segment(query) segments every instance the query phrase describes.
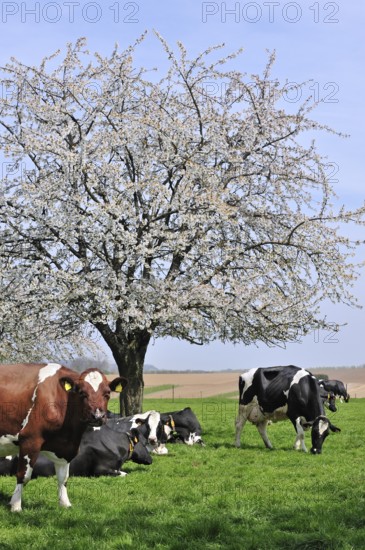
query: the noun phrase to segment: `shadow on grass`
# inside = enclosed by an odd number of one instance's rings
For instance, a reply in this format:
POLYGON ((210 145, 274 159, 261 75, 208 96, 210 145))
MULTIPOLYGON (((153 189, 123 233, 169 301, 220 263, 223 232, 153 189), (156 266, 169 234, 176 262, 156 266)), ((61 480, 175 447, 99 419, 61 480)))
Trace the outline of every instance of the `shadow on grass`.
MULTIPOLYGON (((91 543, 88 548, 106 547, 119 550, 133 548, 145 549, 158 547, 167 550, 192 550, 204 548, 239 550, 256 550, 264 548, 268 550, 284 549, 301 550, 332 550, 346 548, 347 534, 335 528, 342 520, 340 511, 334 514, 331 510, 323 510, 318 522, 309 522, 305 511, 300 512, 295 506, 291 511, 286 505, 279 506, 276 502, 275 511, 245 502, 237 502, 234 508, 228 509, 223 499, 217 501, 203 502, 199 511, 195 508, 189 511, 188 507, 178 506, 171 507, 168 511, 169 523, 167 528, 166 514, 156 509, 127 502, 121 503, 120 508, 106 517, 99 513, 97 521, 85 520, 83 524, 91 543)), ((63 550, 83 548, 80 541, 74 539, 70 545, 67 541, 67 533, 79 531, 80 521, 79 517, 66 511, 57 515, 57 527, 63 541, 63 550)), ((39 546, 39 550, 47 549, 51 541, 45 539, 39 546)), ((44 524, 45 529, 51 528, 54 516, 44 524)), ((60 548, 56 543, 53 548, 60 548)))
POLYGON ((0 492, 0 505, 1 507, 6 506, 8 507, 12 494, 8 493, 4 493, 1 489, 0 492))

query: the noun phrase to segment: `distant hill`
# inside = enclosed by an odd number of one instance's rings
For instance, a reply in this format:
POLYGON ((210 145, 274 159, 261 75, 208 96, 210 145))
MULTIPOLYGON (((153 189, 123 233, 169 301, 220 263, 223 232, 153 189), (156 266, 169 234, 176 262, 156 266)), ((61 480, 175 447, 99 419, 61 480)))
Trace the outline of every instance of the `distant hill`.
MULTIPOLYGON (((216 370, 202 369, 186 369, 182 370, 170 369, 159 369, 153 365, 147 364, 144 367, 144 373, 151 374, 155 373, 158 374, 185 374, 218 373, 242 373, 246 369, 235 369, 229 368, 216 370)), ((310 371, 335 370, 339 371, 343 369, 356 369, 360 370, 365 368, 365 365, 360 365, 356 366, 336 367, 313 367, 309 369, 310 371)), ((316 373, 316 376, 324 379, 328 379, 328 375, 320 373, 321 374, 316 373)))
POLYGON ((147 373, 161 372, 158 368, 153 365, 149 364, 145 364, 144 367, 144 372, 147 373))
POLYGON ((207 369, 187 369, 183 370, 165 369, 160 369, 152 365, 145 364, 144 368, 144 372, 149 374, 153 373, 160 374, 196 374, 218 372, 242 372, 241 370, 233 369, 222 369, 219 371, 215 371, 207 369))

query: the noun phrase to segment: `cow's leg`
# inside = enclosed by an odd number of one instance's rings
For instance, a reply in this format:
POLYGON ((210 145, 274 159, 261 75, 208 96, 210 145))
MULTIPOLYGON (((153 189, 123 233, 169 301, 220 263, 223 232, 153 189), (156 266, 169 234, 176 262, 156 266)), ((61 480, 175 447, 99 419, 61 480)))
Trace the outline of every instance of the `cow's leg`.
POLYGON ((63 464, 60 462, 55 463, 55 467, 58 484, 58 488, 59 502, 60 506, 65 507, 72 507, 68 497, 67 489, 66 485, 69 475, 69 463, 65 461, 63 464))
POLYGON ((239 409, 238 414, 235 425, 236 429, 236 434, 235 445, 238 449, 241 445, 241 433, 247 420, 247 407, 244 405, 239 405, 239 409))
POLYGON ((266 447, 270 449, 273 449, 273 447, 267 435, 266 428, 267 428, 268 420, 264 420, 264 421, 259 423, 256 425, 259 432, 263 440, 266 447))
POLYGON ((21 503, 23 486, 25 486, 31 478, 33 469, 38 453, 33 451, 33 449, 29 449, 29 445, 21 445, 20 449, 16 476, 17 480, 16 486, 10 501, 11 511, 14 512, 18 512, 22 510, 21 503))
POLYGON ((160 443, 157 447, 152 447, 149 445, 147 445, 147 448, 149 452, 154 454, 161 455, 166 455, 168 454, 168 450, 165 444, 164 443, 160 443))
POLYGON ((58 490, 59 502, 60 506, 65 507, 71 507, 71 504, 69 500, 66 485, 69 475, 69 462, 62 458, 57 457, 53 452, 47 451, 41 451, 41 454, 45 456, 54 463, 55 467, 56 475, 58 483, 58 490))
POLYGON ((26 456, 19 456, 18 465, 18 469, 16 474, 17 482, 14 492, 10 501, 11 511, 14 512, 18 512, 22 510, 21 503, 23 486, 30 480, 32 472, 32 468, 30 465, 30 460, 27 454, 26 456))
POLYGON ((21 505, 22 491, 23 487, 23 483, 17 483, 14 492, 10 501, 11 511, 14 512, 18 512, 22 510, 21 505))
POLYGON ((294 449, 298 450, 302 449, 305 453, 307 450, 304 439, 304 430, 301 423, 301 419, 299 416, 295 421, 295 427, 297 434, 294 445, 294 449))

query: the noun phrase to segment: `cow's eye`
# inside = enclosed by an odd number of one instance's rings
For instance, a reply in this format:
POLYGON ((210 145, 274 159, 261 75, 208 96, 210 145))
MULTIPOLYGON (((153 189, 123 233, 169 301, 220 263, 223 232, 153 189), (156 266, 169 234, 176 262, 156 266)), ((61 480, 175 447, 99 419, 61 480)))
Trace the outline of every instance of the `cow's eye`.
POLYGON ((106 393, 105 395, 104 393, 104 398, 107 400, 111 399, 110 398, 110 393, 106 393))
POLYGON ((85 399, 87 398, 87 395, 85 391, 80 390, 80 391, 79 393, 82 398, 85 399))

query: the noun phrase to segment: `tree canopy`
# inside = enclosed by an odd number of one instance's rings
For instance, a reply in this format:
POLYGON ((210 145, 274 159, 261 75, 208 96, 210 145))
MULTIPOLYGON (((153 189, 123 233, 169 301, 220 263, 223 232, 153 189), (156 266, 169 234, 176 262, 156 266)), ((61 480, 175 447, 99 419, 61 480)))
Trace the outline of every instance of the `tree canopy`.
POLYGON ((109 57, 88 53, 84 38, 68 46, 63 60, 59 52, 43 60, 38 67, 30 67, 14 59, 2 68, 5 92, 0 101, 0 146, 5 158, 0 199, 2 322, 2 339, 8 343, 8 354, 15 345, 14 337, 28 339, 37 326, 45 337, 41 343, 77 337, 90 326, 97 329, 111 348, 121 374, 137 379, 128 392, 140 396, 126 406, 126 412, 140 407, 144 355, 151 337, 172 336, 200 344, 214 340, 250 343, 258 341, 270 344, 293 340, 316 327, 327 325, 318 308, 323 299, 353 303, 350 287, 357 274, 351 259, 354 244, 343 232, 343 222, 362 222, 364 207, 351 211, 335 207, 335 195, 326 173, 327 159, 321 156, 312 137, 314 131, 333 131, 312 119, 313 101, 308 97, 294 113, 286 111, 282 96, 286 87, 271 75, 275 57, 271 54, 261 76, 248 74, 237 69, 245 61, 240 52, 219 59, 218 48, 210 48, 191 60, 182 43, 175 51, 158 35, 168 59, 169 67, 163 76, 134 66, 133 54, 143 37, 123 52, 116 47, 109 57), (211 93, 212 84, 220 93, 211 93))

